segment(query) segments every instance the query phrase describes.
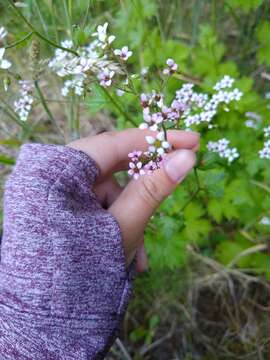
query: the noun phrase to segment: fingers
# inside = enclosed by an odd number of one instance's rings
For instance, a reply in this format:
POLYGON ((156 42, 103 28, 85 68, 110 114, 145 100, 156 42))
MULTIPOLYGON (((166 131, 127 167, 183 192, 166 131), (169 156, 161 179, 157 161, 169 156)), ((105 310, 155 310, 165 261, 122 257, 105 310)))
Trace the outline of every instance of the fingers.
POLYGON ((116 180, 113 176, 112 176, 107 179, 101 183, 98 183, 100 184, 94 186, 93 190, 95 193, 97 197, 100 204, 106 209, 115 201, 122 191, 123 189, 116 180))
MULTIPOLYGON (((98 164, 102 178, 109 174, 126 168, 128 163, 128 153, 135 150, 147 151, 148 145, 144 136, 149 135, 153 136, 153 132, 148 130, 134 129, 128 129, 120 132, 108 132, 95 136, 77 140, 69 144, 69 146, 82 151, 89 155, 98 164)), ((199 142, 199 136, 197 133, 178 130, 168 131, 168 140, 172 145, 174 149, 179 149, 183 148, 188 149, 192 149, 197 147, 199 142)))
POLYGON ((195 154, 190 150, 178 150, 168 155, 162 168, 149 175, 142 176, 138 181, 134 180, 130 182, 117 199, 108 210, 113 214, 119 223, 122 233, 127 264, 131 262, 136 252, 138 244, 137 239, 141 238, 148 220, 159 205, 175 188, 185 177, 195 164, 195 154))
POLYGON ((144 239, 141 244, 138 248, 136 255, 136 268, 137 272, 143 272, 147 270, 148 266, 148 262, 146 250, 144 243, 144 239))

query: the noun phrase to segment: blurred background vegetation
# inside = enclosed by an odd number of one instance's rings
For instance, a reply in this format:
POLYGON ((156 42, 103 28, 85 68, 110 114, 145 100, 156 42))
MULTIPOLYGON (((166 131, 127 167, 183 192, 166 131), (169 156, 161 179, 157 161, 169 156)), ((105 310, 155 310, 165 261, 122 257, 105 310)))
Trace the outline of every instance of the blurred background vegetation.
MULTIPOLYGON (((270 1, 266 0, 93 0, 27 0, 18 2, 19 10, 39 34, 59 44, 62 40, 72 39, 75 46, 87 44, 97 24, 109 21, 111 33, 115 34, 117 47, 127 45, 134 51, 129 63, 131 72, 138 74, 146 67, 150 72, 141 78, 141 91, 149 91, 155 87, 156 76, 168 57, 172 57, 179 65, 181 76, 169 83, 168 95, 172 94, 183 82, 192 82, 201 90, 211 92, 211 86, 225 74, 236 78, 236 86, 245 93, 236 108, 217 117, 218 128, 202 134, 202 150, 208 141, 217 137, 228 137, 239 150, 242 157, 230 166, 204 163, 198 171, 199 188, 193 175, 165 202, 153 218, 146 232, 146 243, 150 260, 149 271, 136 279, 136 294, 125 319, 121 335, 108 356, 108 359, 178 359, 182 360, 201 359, 205 360, 224 359, 270 359, 270 262, 269 258, 270 222, 270 173, 269 160, 259 159, 258 152, 263 146, 263 127, 270 125, 270 101, 265 96, 270 86, 270 1), (260 115, 256 129, 245 126, 248 111, 260 115)), ((84 100, 73 95, 68 98, 61 97, 59 81, 44 67, 40 68, 39 82, 56 125, 38 101, 29 120, 22 124, 13 113, 11 106, 18 93, 18 76, 11 76, 9 92, 0 87, 0 174, 1 188, 14 163, 21 144, 26 142, 65 143, 74 138, 117 128, 121 129, 141 123, 141 110, 138 101, 128 94, 120 98, 113 92, 108 95, 94 87, 84 100)), ((21 42, 6 51, 21 79, 32 79, 33 74, 29 62, 33 37, 27 38, 31 29, 18 15, 6 0, 0 0, 0 24, 10 32, 2 46, 21 42)), ((56 50, 37 36, 33 36, 40 41, 40 57, 47 60, 56 50)))

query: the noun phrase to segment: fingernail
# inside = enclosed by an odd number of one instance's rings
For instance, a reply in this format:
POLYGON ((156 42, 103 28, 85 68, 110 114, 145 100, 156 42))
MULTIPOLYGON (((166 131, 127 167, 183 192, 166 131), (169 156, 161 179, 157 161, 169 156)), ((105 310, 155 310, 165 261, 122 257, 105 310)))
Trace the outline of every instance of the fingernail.
POLYGON ((190 150, 178 150, 166 160, 165 161, 164 168, 167 174, 173 182, 177 182, 177 183, 182 180, 193 167, 195 165, 195 161, 196 159, 194 153, 190 150))

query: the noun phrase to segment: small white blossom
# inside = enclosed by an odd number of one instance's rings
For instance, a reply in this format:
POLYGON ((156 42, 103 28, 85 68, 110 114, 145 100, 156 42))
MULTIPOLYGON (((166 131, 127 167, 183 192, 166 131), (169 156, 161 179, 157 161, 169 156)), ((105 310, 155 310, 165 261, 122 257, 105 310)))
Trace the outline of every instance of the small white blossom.
POLYGON ((4 39, 7 35, 8 34, 5 28, 4 27, 0 27, 0 40, 4 39))
POLYGON ((248 119, 245 122, 246 127, 252 128, 254 129, 258 129, 259 125, 261 121, 261 116, 259 114, 252 112, 246 112, 245 114, 248 119))
POLYGON ((112 79, 116 72, 108 70, 108 68, 105 68, 102 72, 98 74, 98 78, 100 81, 100 85, 104 87, 109 87, 112 83, 112 79))
POLYGON ((117 89, 116 92, 117 96, 122 97, 123 96, 125 92, 123 90, 119 89, 117 89))
POLYGON ((149 68, 147 67, 143 67, 141 70, 141 76, 144 77, 148 74, 149 68))
POLYGON ((12 66, 11 62, 7 61, 9 60, 3 59, 5 52, 5 48, 0 48, 0 68, 5 70, 11 67, 12 66))
POLYGON ((14 5, 19 8, 26 8, 28 5, 26 3, 20 2, 15 2, 14 5))
POLYGON ((266 137, 269 137, 270 135, 270 126, 269 126, 267 128, 266 126, 263 130, 264 132, 264 136, 266 137))
POLYGON ((259 151, 259 157, 263 159, 269 159, 270 161, 270 140, 269 140, 264 143, 264 147, 263 149, 259 151))
POLYGON ((125 47, 122 47, 122 49, 118 49, 114 50, 114 54, 117 56, 118 56, 124 61, 128 60, 129 57, 132 56, 132 51, 129 50, 127 46, 123 46, 125 47))
POLYGON ((270 226, 270 218, 266 216, 263 216, 260 221, 260 224, 268 226, 270 226))
POLYGON ((231 88, 234 82, 234 79, 227 75, 225 75, 219 82, 218 81, 214 87, 214 90, 218 91, 225 88, 231 88))
POLYGON ((168 67, 163 70, 163 74, 166 75, 170 75, 176 72, 178 68, 178 66, 174 61, 174 60, 170 58, 168 59, 167 59, 166 63, 168 67))
POLYGON ((256 129, 258 128, 258 124, 253 120, 251 119, 249 119, 245 121, 245 123, 246 127, 256 129))
POLYGON ((98 39, 102 48, 104 48, 108 45, 109 45, 115 40, 115 36, 112 35, 108 36, 107 33, 108 24, 107 22, 103 24, 105 25, 99 25, 96 32, 92 34, 92 36, 96 36, 98 39))

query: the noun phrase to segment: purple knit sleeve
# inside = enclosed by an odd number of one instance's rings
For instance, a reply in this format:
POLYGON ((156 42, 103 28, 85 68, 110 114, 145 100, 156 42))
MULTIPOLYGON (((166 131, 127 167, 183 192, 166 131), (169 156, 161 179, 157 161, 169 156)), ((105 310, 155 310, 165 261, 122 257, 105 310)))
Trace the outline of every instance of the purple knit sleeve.
POLYGON ((84 153, 66 146, 55 145, 27 144, 22 147, 15 167, 6 184, 4 200, 4 219, 0 269, 0 359, 72 359, 80 360, 103 359, 116 336, 131 293, 131 286, 134 269, 126 270, 122 241, 119 225, 113 216, 100 206, 92 189, 99 171, 95 162, 84 153))

